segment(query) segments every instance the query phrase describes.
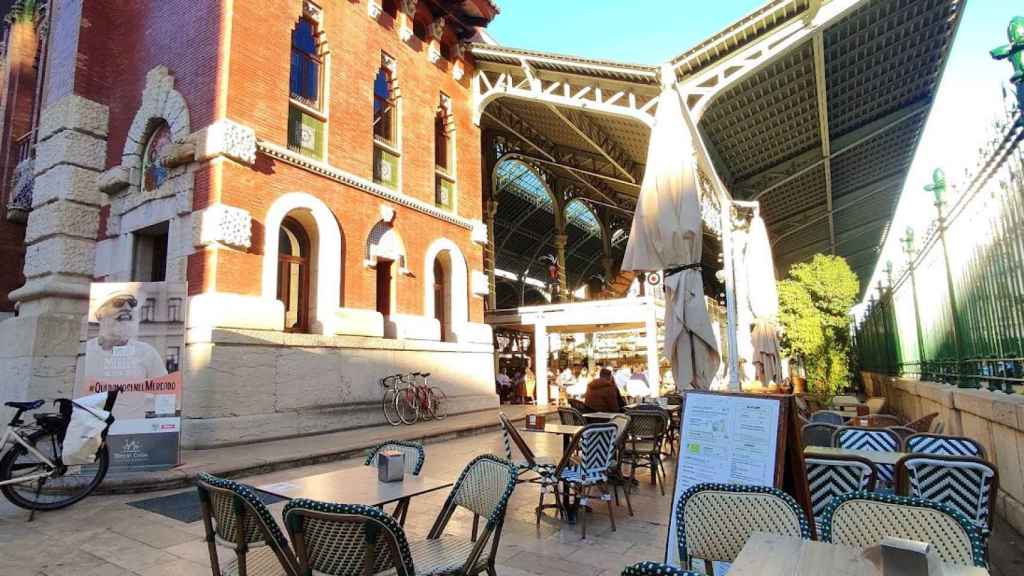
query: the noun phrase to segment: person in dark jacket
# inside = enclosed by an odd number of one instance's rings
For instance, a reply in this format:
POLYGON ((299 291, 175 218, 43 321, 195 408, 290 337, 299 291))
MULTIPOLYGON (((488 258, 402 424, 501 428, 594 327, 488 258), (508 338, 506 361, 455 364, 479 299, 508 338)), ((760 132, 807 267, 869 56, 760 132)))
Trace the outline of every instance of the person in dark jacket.
POLYGON ((622 412, 624 408, 625 403, 619 391, 614 382, 611 370, 604 368, 599 372, 599 377, 588 383, 587 390, 585 396, 585 404, 592 410, 598 412, 622 412))

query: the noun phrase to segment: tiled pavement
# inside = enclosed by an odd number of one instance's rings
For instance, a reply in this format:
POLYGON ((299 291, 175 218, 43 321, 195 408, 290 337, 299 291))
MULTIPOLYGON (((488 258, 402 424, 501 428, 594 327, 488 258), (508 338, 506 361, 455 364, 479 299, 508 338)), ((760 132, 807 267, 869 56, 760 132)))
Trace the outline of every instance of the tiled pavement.
MULTIPOLYGON (((132 501, 174 492, 139 495, 93 496, 65 511, 39 514, 33 523, 26 523, 27 515, 0 498, 0 576, 30 575, 35 576, 186 576, 211 574, 201 521, 187 524, 125 505, 132 501)), ((617 575, 624 566, 640 560, 657 560, 663 556, 669 498, 650 486, 645 472, 632 500, 636 516, 629 518, 624 506, 616 509, 617 532, 612 532, 603 506, 599 506, 589 522, 587 539, 581 541, 578 528, 564 525, 549 511, 538 528, 535 524, 533 510, 538 498, 538 487, 526 483, 518 486, 511 501, 498 556, 498 574, 505 576, 578 576, 617 575)), ((427 445, 425 475, 454 478, 471 457, 484 452, 502 453, 500 434, 492 433, 427 445)), ((1020 539, 1004 524, 997 527, 993 545, 994 575, 1024 574, 1020 539)), ((413 539, 425 537, 448 491, 441 491, 413 499, 405 529, 413 539)), ((247 477, 242 480, 252 484, 270 483, 362 464, 353 459, 247 477)), ((557 456, 562 448, 559 437, 527 433, 527 439, 541 455, 557 456)), ((464 514, 450 524, 451 532, 468 535, 471 521, 464 514)), ((279 519, 283 502, 270 507, 279 519)))

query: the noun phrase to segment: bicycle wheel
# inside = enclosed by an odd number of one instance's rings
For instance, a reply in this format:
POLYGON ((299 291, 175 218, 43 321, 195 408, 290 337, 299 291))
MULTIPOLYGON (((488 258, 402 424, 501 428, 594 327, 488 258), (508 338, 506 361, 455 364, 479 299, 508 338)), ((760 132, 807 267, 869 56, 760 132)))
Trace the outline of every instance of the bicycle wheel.
POLYGON ((383 412, 389 424, 396 426, 401 424, 402 422, 399 415, 396 403, 396 391, 392 388, 387 388, 384 392, 382 403, 383 412))
POLYGON ((443 390, 437 387, 431 387, 429 390, 430 402, 434 418, 440 420, 445 418, 448 414, 448 404, 446 395, 443 390))
POLYGON ((408 425, 413 424, 418 420, 419 416, 418 398, 414 389, 407 388, 400 391, 395 397, 396 409, 401 422, 408 425))
MULTIPOLYGON (((69 506, 88 496, 103 480, 109 468, 109 455, 106 443, 98 450, 94 464, 79 466, 70 466, 46 478, 3 485, 0 489, 6 498, 19 507, 32 510, 55 510, 69 506)), ((14 445, 0 460, 0 483, 37 473, 48 468, 39 458, 20 445, 14 445)), ((59 437, 55 431, 39 430, 28 436, 27 441, 47 459, 55 462, 60 453, 59 437)))

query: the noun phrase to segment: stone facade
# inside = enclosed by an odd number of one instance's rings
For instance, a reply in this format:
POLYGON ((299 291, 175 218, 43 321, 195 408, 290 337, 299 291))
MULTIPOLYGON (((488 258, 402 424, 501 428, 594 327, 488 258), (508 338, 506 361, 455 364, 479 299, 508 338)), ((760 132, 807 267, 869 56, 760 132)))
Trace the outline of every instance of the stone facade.
POLYGON ((936 412, 944 425, 943 434, 971 437, 983 446, 988 460, 996 465, 999 471, 999 489, 995 511, 1020 532, 1024 532, 1024 396, 984 390, 962 389, 946 384, 891 377, 873 373, 861 373, 869 391, 886 397, 888 406, 896 413, 911 420, 936 412))
MULTIPOLYGON (((43 105, 34 139, 33 196, 22 239, 10 243, 27 254, 11 298, 19 304, 19 315, 0 324, 0 369, 6 373, 4 399, 66 396, 71 390, 90 281, 136 281, 137 236, 160 226, 166 235, 166 280, 189 282, 188 338, 182 361, 186 369, 184 446, 205 446, 349 428, 381 422, 379 378, 400 371, 429 371, 451 399, 451 413, 495 406, 490 328, 483 324, 482 252, 488 236, 481 222, 480 134, 471 117, 470 63, 457 44, 473 32, 434 18, 425 3, 403 2, 400 12, 373 0, 321 3, 304 0, 235 3, 231 11, 215 0, 130 3, 55 0, 48 51, 50 76, 35 97, 43 105), (302 17, 315 23, 322 78, 316 116, 323 125, 323 154, 316 157, 290 149, 291 117, 306 105, 290 97, 292 31, 302 17), (309 334, 284 333, 285 304, 278 298, 278 247, 285 218, 299 222, 309 236, 309 334), (400 178, 393 188, 374 183, 373 84, 382 55, 392 63, 396 83, 416 87, 400 93, 395 120, 401 136, 395 145, 400 178), (401 247, 402 268, 393 281, 391 313, 385 317, 375 307, 377 271, 366 263, 363 248, 384 212, 401 247), (453 174, 459 175, 453 209, 435 205, 433 122, 439 100, 449 102, 455 141, 453 174), (162 179, 146 185, 147 147, 161 129, 169 140, 158 150, 162 179), (448 287, 437 311, 434 285, 443 281, 448 287), (423 42, 412 33, 414 22, 429 24, 423 42), (445 278, 434 278, 434 259, 442 260, 445 278)), ((495 15, 491 3, 475 0, 483 14, 495 15)))

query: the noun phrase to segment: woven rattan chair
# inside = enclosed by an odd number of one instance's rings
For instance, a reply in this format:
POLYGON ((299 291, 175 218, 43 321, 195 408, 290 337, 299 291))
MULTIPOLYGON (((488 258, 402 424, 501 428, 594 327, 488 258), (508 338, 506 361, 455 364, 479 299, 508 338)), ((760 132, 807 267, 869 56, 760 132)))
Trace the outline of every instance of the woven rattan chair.
POLYGON ((949 506, 927 500, 872 492, 857 492, 836 497, 823 513, 821 540, 861 548, 877 546, 886 536, 929 542, 943 561, 956 564, 986 566, 983 540, 980 531, 970 520, 949 506))
POLYGON ((968 456, 948 456, 912 454, 902 458, 897 465, 898 493, 909 496, 946 504, 965 516, 986 535, 989 533, 998 489, 998 471, 994 465, 981 459, 968 456))
POLYGON ((973 456, 984 460, 986 456, 984 447, 975 440, 967 437, 950 436, 928 433, 920 433, 907 438, 905 442, 905 451, 913 453, 919 453, 935 455, 966 456, 973 456))
POLYGON ((512 424, 504 413, 500 411, 499 416, 502 432, 503 443, 507 459, 513 462, 520 476, 527 472, 533 472, 538 474, 549 473, 555 466, 555 462, 545 457, 537 457, 516 428, 512 424), (518 449, 523 458, 518 460, 514 458, 513 445, 518 449))
POLYGON ((588 425, 574 435, 569 449, 563 455, 562 459, 551 475, 542 478, 542 488, 536 513, 538 525, 539 524, 543 510, 552 506, 544 504, 545 495, 550 490, 555 493, 556 501, 555 507, 561 509, 561 505, 558 501, 559 486, 568 491, 570 495, 574 495, 579 508, 581 531, 581 537, 586 538, 586 509, 594 489, 601 489, 601 499, 607 502, 609 515, 613 532, 616 528, 611 495, 608 490, 609 472, 612 467, 619 427, 612 423, 598 423, 588 425), (578 450, 578 459, 572 459, 578 450))
POLYGON ((821 516, 833 497, 863 490, 873 491, 877 477, 876 467, 870 460, 857 456, 843 456, 818 455, 808 456, 804 460, 813 516, 819 532, 821 516))
MULTIPOLYGON (((903 444, 900 436, 890 430, 882 428, 848 427, 842 427, 837 430, 833 437, 833 445, 837 447, 852 450, 860 450, 878 452, 898 452, 903 444)), ((895 486, 894 466, 886 464, 881 464, 876 466, 878 471, 878 481, 888 487, 895 486)))
POLYGON ((683 492, 676 510, 676 520, 679 557, 684 568, 690 568, 695 557, 704 560, 706 573, 713 574, 712 561, 733 562, 750 536, 757 531, 811 540, 811 532, 803 510, 791 496, 777 489, 757 486, 709 483, 701 483, 683 492))
POLYGON ((628 566, 621 574, 621 576, 700 576, 698 573, 684 570, 656 562, 645 561, 628 566))
POLYGON ((299 572, 295 558, 287 540, 262 501, 250 486, 202 473, 195 480, 199 498, 213 576, 247 574, 298 576, 299 572), (219 560, 217 550, 218 544, 233 549, 237 558, 222 569, 219 560))
POLYGON ((904 426, 892 426, 887 428, 896 434, 900 437, 902 443, 901 446, 905 446, 906 440, 910 437, 917 433, 914 429, 904 426))
POLYGON ((834 434, 839 427, 832 424, 817 422, 813 422, 803 426, 801 430, 801 440, 804 447, 810 446, 831 447, 834 434))
POLYGON ((416 572, 410 548, 403 530, 392 517, 373 507, 360 505, 326 503, 305 499, 295 499, 284 507, 285 524, 295 545, 299 568, 302 574, 321 574, 333 576, 368 576, 391 569, 396 576, 415 576, 416 572))
POLYGON ((375 465, 377 456, 382 451, 399 451, 405 455, 405 462, 406 472, 410 473, 414 475, 419 475, 425 462, 425 451, 423 446, 420 442, 397 440, 383 442, 375 446, 369 451, 363 465, 375 465))
POLYGON ((845 425, 850 426, 859 426, 875 428, 887 428, 904 425, 903 420, 895 415, 885 414, 873 414, 875 415, 858 416, 848 419, 845 425))
POLYGON ((828 410, 819 410, 811 414, 810 420, 814 423, 825 423, 837 426, 843 426, 848 418, 843 414, 841 412, 828 410))
POLYGON ((468 576, 485 572, 491 576, 495 576, 495 560, 504 522, 508 502, 517 483, 517 469, 511 462, 492 455, 480 455, 467 465, 456 482, 426 539, 411 544, 412 555, 418 574, 456 574, 468 576), (470 540, 444 533, 453 515, 460 508, 473 514, 473 528, 470 540), (478 530, 481 518, 484 522, 483 530, 478 530))
POLYGON ((925 433, 929 432, 933 422, 933 421, 940 415, 936 412, 921 417, 906 424, 909 427, 920 433, 925 433))
POLYGON ((629 515, 633 517, 633 512, 630 497, 630 492, 629 488, 626 484, 627 480, 622 470, 622 457, 630 421, 630 417, 624 414, 618 414, 609 421, 617 427, 616 446, 612 464, 609 469, 609 483, 612 487, 616 505, 620 505, 619 494, 619 487, 622 487, 629 515))
POLYGON ((627 438, 623 452, 623 460, 630 465, 630 486, 635 479, 637 468, 646 468, 650 470, 652 485, 659 484, 658 479, 659 473, 661 477, 660 487, 662 495, 665 495, 664 478, 664 468, 662 460, 662 447, 667 435, 670 419, 667 412, 660 409, 636 408, 627 411, 630 421, 627 438))
POLYGON ((582 426, 586 426, 586 421, 580 411, 571 407, 559 407, 558 412, 560 423, 564 425, 582 426))

